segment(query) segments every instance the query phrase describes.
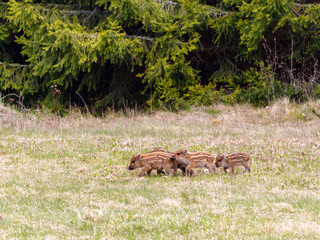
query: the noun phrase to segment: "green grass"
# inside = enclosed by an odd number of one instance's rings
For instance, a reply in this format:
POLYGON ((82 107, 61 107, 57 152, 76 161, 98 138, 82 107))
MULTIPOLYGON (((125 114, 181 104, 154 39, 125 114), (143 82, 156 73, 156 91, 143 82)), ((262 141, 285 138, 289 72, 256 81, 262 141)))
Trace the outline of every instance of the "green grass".
POLYGON ((114 113, 99 119, 74 112, 64 118, 38 113, 23 114, 0 105, 0 236, 4 239, 61 239, 245 239, 320 239, 320 121, 311 109, 320 110, 320 103, 312 102, 302 105, 296 105, 281 101, 268 108, 253 108, 247 105, 231 107, 220 105, 180 113, 158 112, 150 115, 138 114, 128 117, 114 113), (235 177, 225 173, 220 169, 217 175, 210 175, 207 170, 197 170, 195 177, 171 177, 165 176, 139 177, 139 171, 130 172, 125 169, 133 154, 147 151, 160 146, 172 151, 182 148, 205 151, 216 155, 221 152, 244 151, 251 155, 252 174, 241 174, 241 168, 235 177))

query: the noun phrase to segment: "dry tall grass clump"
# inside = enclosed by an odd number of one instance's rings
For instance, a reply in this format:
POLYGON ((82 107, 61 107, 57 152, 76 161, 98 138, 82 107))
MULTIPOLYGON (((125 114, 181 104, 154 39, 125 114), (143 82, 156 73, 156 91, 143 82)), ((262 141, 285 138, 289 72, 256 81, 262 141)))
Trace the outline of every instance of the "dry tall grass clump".
POLYGON ((0 105, 0 236, 5 239, 85 238, 110 239, 242 239, 310 239, 319 239, 320 215, 320 102, 311 102, 299 105, 283 100, 265 108, 254 108, 249 105, 218 105, 193 109, 176 113, 167 112, 139 113, 132 111, 132 114, 112 113, 100 118, 73 110, 64 118, 40 112, 21 112, 0 105), (218 169, 217 175, 209 174, 207 169, 194 169, 193 177, 170 177, 153 173, 151 177, 139 177, 139 170, 128 171, 129 161, 134 154, 147 152, 156 147, 161 147, 169 151, 175 151, 182 148, 191 151, 207 152, 215 156, 221 153, 244 152, 250 154, 251 174, 231 176, 218 169))
POLYGON ((11 108, 7 107, 0 103, 0 123, 1 127, 17 127, 17 126, 19 123, 20 117, 21 119, 21 114, 18 113, 18 112, 11 108))
POLYGON ((280 118, 284 116, 288 116, 288 115, 292 109, 293 105, 294 104, 290 103, 288 98, 284 98, 283 100, 280 100, 276 102, 271 106, 268 108, 270 109, 269 111, 270 115, 276 118, 280 118))

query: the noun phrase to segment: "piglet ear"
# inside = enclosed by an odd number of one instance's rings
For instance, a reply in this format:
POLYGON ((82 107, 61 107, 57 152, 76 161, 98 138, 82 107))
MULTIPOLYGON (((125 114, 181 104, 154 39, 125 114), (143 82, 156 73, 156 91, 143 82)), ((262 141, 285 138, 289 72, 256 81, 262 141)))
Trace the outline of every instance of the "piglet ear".
POLYGON ((223 154, 223 155, 223 159, 225 162, 226 158, 225 154, 223 154))
POLYGON ((141 159, 140 153, 136 155, 138 161, 142 160, 141 159))
POLYGON ((184 150, 183 154, 186 155, 187 151, 188 150, 184 150))

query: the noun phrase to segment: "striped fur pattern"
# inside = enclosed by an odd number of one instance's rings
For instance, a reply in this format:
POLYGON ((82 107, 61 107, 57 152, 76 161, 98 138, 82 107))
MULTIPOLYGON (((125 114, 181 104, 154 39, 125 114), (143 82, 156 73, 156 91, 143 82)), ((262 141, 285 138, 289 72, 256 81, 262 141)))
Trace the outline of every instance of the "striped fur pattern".
POLYGON ((143 174, 147 173, 150 177, 152 169, 153 170, 160 170, 164 169, 167 173, 167 174, 172 175, 172 166, 174 163, 171 159, 170 161, 170 156, 168 153, 162 152, 152 152, 148 153, 140 154, 135 154, 130 161, 129 165, 128 170, 133 170, 139 168, 141 168, 141 173, 143 174))
MULTIPOLYGON (((167 154, 167 150, 161 147, 157 147, 152 150, 147 153, 156 152, 166 152, 167 154)), ((162 170, 164 169, 158 169, 157 171, 157 175, 159 175, 163 173, 164 174, 166 173, 162 170)), ((174 173, 176 176, 176 170, 177 168, 175 163, 172 167, 174 169, 174 173)), ((150 172, 149 171, 148 175, 151 175, 151 172, 153 170, 149 170, 150 172)))
POLYGON ((167 152, 166 149, 165 149, 161 147, 156 147, 158 148, 155 148, 148 153, 153 152, 167 152))
POLYGON ((243 173, 248 170, 249 174, 251 171, 251 169, 248 163, 250 159, 250 155, 246 153, 242 152, 232 152, 234 153, 225 154, 221 154, 216 157, 215 166, 218 167, 223 167, 226 174, 228 168, 231 168, 233 174, 237 173, 236 172, 235 168, 237 167, 235 166, 242 166, 246 169, 243 172, 243 173))
POLYGON ((213 164, 215 158, 211 154, 204 152, 189 152, 186 150, 181 149, 176 152, 175 152, 171 158, 171 159, 175 161, 179 164, 182 164, 186 166, 186 174, 191 176, 192 172, 192 168, 203 168, 203 167, 207 168, 210 172, 211 173, 216 172, 216 168, 213 164))
MULTIPOLYGON (((172 168, 174 171, 174 175, 178 175, 177 172, 178 168, 179 169, 181 170, 183 175, 185 175, 186 174, 185 169, 188 164, 189 163, 183 162, 177 163, 179 162, 174 161, 172 167, 172 168)), ((151 152, 164 152, 168 153, 170 157, 175 153, 171 152, 167 152, 164 148, 160 147, 157 147, 150 151, 151 152)), ((164 170, 157 170, 157 174, 159 175, 164 172, 162 171, 164 170)), ((193 172, 191 169, 191 174, 192 176, 193 172)))

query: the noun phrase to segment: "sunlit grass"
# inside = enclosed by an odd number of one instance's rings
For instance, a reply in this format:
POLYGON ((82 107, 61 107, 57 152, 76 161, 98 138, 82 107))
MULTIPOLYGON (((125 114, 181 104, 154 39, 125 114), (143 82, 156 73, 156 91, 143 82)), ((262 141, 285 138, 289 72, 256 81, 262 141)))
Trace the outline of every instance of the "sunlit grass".
POLYGON ((237 106, 218 105, 180 113, 156 112, 149 115, 137 113, 127 117, 118 112, 99 118, 82 115, 75 111, 65 118, 43 113, 20 113, 0 105, 0 237, 5 238, 27 238, 48 239, 63 238, 90 239, 94 238, 119 239, 248 239, 318 239, 320 235, 320 195, 319 191, 320 157, 320 119, 313 111, 320 112, 320 103, 312 102, 301 105, 292 104, 287 101, 281 101, 268 108, 253 108, 247 105, 237 106), (219 169, 218 175, 211 175, 205 170, 198 170, 195 177, 169 177, 165 176, 139 177, 138 171, 128 172, 126 168, 129 160, 135 153, 148 151, 159 146, 172 151, 180 148, 211 152, 214 156, 221 152, 244 151, 251 155, 252 174, 242 175, 240 167, 235 178, 219 169))

